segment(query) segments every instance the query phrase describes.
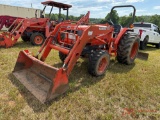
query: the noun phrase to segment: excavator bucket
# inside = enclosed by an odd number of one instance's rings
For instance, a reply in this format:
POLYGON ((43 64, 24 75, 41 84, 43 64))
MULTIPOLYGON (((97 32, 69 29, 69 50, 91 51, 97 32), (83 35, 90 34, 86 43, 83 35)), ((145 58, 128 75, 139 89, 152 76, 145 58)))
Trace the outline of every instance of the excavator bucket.
POLYGON ((32 93, 40 102, 44 103, 51 100, 64 93, 68 88, 68 78, 66 72, 61 68, 59 69, 48 65, 34 57, 30 54, 28 50, 25 50, 20 52, 14 69, 13 71, 13 75, 32 93))

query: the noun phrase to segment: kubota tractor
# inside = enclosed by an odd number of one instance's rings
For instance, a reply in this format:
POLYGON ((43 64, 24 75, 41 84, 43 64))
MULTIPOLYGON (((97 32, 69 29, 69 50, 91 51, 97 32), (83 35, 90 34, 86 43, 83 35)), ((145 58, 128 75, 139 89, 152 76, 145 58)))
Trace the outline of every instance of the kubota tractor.
POLYGON ((7 32, 4 32, 0 34, 0 47, 5 47, 7 48, 13 46, 17 41, 20 37, 21 37, 23 41, 29 41, 34 45, 42 45, 46 37, 48 37, 49 33, 53 30, 56 24, 55 21, 50 21, 50 19, 48 18, 44 18, 44 16, 43 14, 46 8, 46 6, 52 6, 50 11, 49 16, 50 16, 53 9, 53 7, 55 7, 59 8, 59 21, 57 22, 62 22, 60 21, 61 13, 61 9, 65 10, 67 11, 66 20, 68 19, 69 8, 73 7, 72 6, 67 4, 59 3, 61 2, 50 1, 46 1, 41 3, 45 6, 42 12, 41 17, 42 18, 37 18, 37 12, 36 10, 35 17, 35 18, 18 19, 14 21, 12 25, 9 28, 7 32))
POLYGON ((7 28, 9 28, 12 23, 17 19, 20 18, 18 19, 22 19, 24 18, 11 16, 5 15, 1 15, 0 18, 0 31, 3 27, 4 26, 7 28))
MULTIPOLYGON (((98 25, 85 24, 81 21, 86 19, 85 17, 79 22, 74 24, 71 22, 63 22, 58 24, 42 46, 37 55, 33 56, 28 50, 21 51, 17 60, 15 67, 13 71, 13 75, 32 93, 35 97, 43 103, 51 100, 59 95, 64 93, 68 88, 68 78, 77 61, 81 57, 87 57, 89 61, 88 71, 91 75, 95 76, 99 76, 103 75, 106 71, 109 65, 110 61, 110 56, 114 56, 117 57, 118 62, 124 64, 132 64, 136 58, 138 53, 139 43, 139 37, 135 34, 132 33, 132 29, 128 28, 121 28, 116 26, 116 30, 113 24, 111 25, 107 23, 105 24, 96 24, 98 25), (56 68, 46 64, 44 62, 52 49, 59 51, 59 56, 63 63, 63 66, 59 68, 56 68), (38 55, 42 52, 41 56, 38 55)), ((114 8, 119 7, 132 7, 134 11, 133 16, 134 20, 135 12, 136 10, 134 6, 128 5, 130 6, 115 6, 111 11, 111 15, 114 8)))

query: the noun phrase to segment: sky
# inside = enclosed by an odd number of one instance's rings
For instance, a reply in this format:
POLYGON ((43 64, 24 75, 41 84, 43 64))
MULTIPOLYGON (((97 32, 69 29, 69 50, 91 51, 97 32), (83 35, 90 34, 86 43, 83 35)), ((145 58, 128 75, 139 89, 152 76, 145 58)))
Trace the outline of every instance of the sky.
MULTIPOLYGON (((86 14, 88 10, 89 12, 90 10, 90 17, 93 18, 104 18, 110 11, 113 6, 122 5, 132 5, 136 7, 136 14, 137 16, 144 15, 150 15, 159 14, 160 16, 160 0, 53 0, 55 1, 64 3, 73 5, 72 6, 72 7, 69 11, 69 15, 80 16, 80 14, 86 14)), ((15 6, 31 8, 31 5, 32 3, 32 7, 38 9, 43 9, 44 6, 40 3, 46 0, 0 0, 0 4, 11 5, 15 6)), ((127 8, 124 8, 120 9, 116 9, 118 12, 119 16, 127 15, 132 12, 132 9, 127 8)), ((58 9, 56 8, 54 8, 52 13, 58 13, 58 9)), ((49 13, 49 9, 51 8, 47 8, 45 13, 49 13)), ((63 12, 61 12, 65 14, 67 13, 63 12)))

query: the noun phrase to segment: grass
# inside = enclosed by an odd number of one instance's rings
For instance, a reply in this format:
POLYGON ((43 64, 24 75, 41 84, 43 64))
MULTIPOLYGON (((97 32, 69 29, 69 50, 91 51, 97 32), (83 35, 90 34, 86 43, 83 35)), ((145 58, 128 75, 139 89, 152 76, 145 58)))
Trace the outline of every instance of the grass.
MULTIPOLYGON (((0 120, 18 120, 22 119, 37 120, 66 120, 70 119, 77 120, 81 119, 96 120, 135 120, 133 119, 142 120, 160 120, 160 50, 152 47, 149 47, 144 51, 150 54, 148 61, 144 61, 137 59, 135 60, 135 64, 129 66, 120 64, 112 58, 111 62, 110 67, 104 76, 100 77, 93 77, 87 73, 87 60, 80 59, 74 68, 69 78, 69 83, 70 87, 68 91, 63 95, 62 95, 51 102, 46 104, 42 104, 21 84, 11 74, 17 59, 19 51, 22 50, 27 49, 35 54, 39 47, 34 47, 29 44, 31 43, 24 43, 20 40, 14 47, 6 49, 4 48, 0 48, 0 120)), ((51 65, 56 64, 57 67, 62 65, 59 59, 57 52, 52 52, 49 56, 46 62, 51 65)))

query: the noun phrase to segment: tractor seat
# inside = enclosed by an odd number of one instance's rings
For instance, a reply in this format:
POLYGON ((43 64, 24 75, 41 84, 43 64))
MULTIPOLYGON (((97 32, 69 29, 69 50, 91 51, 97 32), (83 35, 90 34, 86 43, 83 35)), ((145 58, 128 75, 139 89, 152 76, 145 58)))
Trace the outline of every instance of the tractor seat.
POLYGON ((119 33, 122 27, 121 25, 114 25, 114 33, 117 34, 119 33))

